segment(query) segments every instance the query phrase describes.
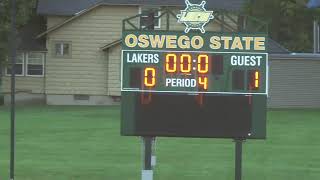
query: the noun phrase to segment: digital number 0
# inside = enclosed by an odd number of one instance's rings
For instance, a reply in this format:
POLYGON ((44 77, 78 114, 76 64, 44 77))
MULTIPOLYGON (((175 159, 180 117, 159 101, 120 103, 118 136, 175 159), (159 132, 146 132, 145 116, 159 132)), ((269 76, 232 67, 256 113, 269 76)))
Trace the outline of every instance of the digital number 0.
POLYGON ((156 77, 155 79, 156 72, 155 68, 146 68, 144 74, 144 83, 146 87, 154 87, 156 83, 156 77))
POLYGON ((202 74, 208 73, 209 69, 209 59, 208 55, 199 55, 198 58, 198 72, 202 74))
POLYGON ((173 73, 177 71, 177 56, 174 54, 167 54, 166 59, 166 72, 171 73, 173 73))
POLYGON ((180 71, 183 73, 189 73, 191 72, 191 68, 192 64, 191 63, 192 59, 191 55, 187 54, 182 54, 180 60, 180 71))

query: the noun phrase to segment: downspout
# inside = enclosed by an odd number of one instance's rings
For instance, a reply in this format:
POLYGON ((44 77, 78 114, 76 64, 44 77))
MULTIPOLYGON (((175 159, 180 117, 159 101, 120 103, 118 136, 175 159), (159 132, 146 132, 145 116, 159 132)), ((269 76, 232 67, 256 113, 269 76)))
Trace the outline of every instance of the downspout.
POLYGON ((106 86, 107 84, 106 89, 107 91, 106 92, 108 97, 110 95, 109 88, 109 49, 108 47, 105 51, 106 61, 106 68, 107 72, 106 75, 107 73, 106 82, 106 86))
POLYGON ((44 84, 43 86, 44 90, 43 94, 44 92, 45 103, 47 106, 47 91, 46 86, 47 78, 46 80, 47 76, 47 53, 48 55, 47 51, 44 55, 44 76, 43 80, 44 84))

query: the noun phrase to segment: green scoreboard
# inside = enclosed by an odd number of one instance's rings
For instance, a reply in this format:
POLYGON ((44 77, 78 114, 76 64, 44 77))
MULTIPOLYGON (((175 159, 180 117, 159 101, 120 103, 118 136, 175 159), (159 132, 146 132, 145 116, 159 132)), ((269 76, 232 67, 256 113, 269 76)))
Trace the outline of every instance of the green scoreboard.
POLYGON ((264 139, 266 135, 266 101, 268 93, 268 56, 266 46, 266 36, 262 34, 223 33, 209 32, 204 34, 173 31, 123 31, 121 80, 122 102, 122 115, 121 134, 128 136, 159 136, 219 138, 241 138, 264 139))

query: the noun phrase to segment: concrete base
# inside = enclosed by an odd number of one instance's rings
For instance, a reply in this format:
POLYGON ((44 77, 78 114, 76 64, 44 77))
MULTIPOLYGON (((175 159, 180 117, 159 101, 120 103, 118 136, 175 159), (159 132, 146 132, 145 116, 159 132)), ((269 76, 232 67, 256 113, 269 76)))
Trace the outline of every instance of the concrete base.
POLYGON ((84 105, 88 106, 93 105, 91 106, 98 105, 118 105, 121 103, 116 101, 111 97, 109 96, 97 96, 89 95, 88 99, 84 100, 80 100, 76 99, 74 95, 46 95, 46 101, 47 105, 84 105))
POLYGON ((156 156, 153 155, 151 158, 151 166, 154 168, 156 165, 156 156))
POLYGON ((153 170, 142 170, 142 179, 140 180, 153 180, 153 170))
MULTIPOLYGON (((33 105, 45 104, 45 96, 44 94, 40 94, 22 93, 16 93, 15 97, 17 106, 18 105, 33 105)), ((7 106, 11 104, 11 94, 5 94, 4 97, 4 104, 7 106)))

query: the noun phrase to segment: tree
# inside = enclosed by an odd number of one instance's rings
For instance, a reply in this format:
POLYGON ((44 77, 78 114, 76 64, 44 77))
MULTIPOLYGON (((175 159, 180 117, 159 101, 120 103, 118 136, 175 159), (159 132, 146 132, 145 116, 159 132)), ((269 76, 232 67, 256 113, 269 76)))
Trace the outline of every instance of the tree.
POLYGON ((313 20, 320 17, 320 13, 319 9, 312 10, 307 8, 306 7, 307 0, 251 0, 246 10, 246 14, 260 19, 267 22, 269 26, 269 36, 276 41, 288 49, 294 52, 312 52, 313 40, 313 20))
MULTIPOLYGON (((10 30, 10 14, 10 0, 0 0, 0 67, 5 62, 6 58, 8 55, 9 44, 10 30)), ((22 26, 27 23, 27 21, 35 15, 36 0, 17 0, 17 27, 18 29, 22 26)))

